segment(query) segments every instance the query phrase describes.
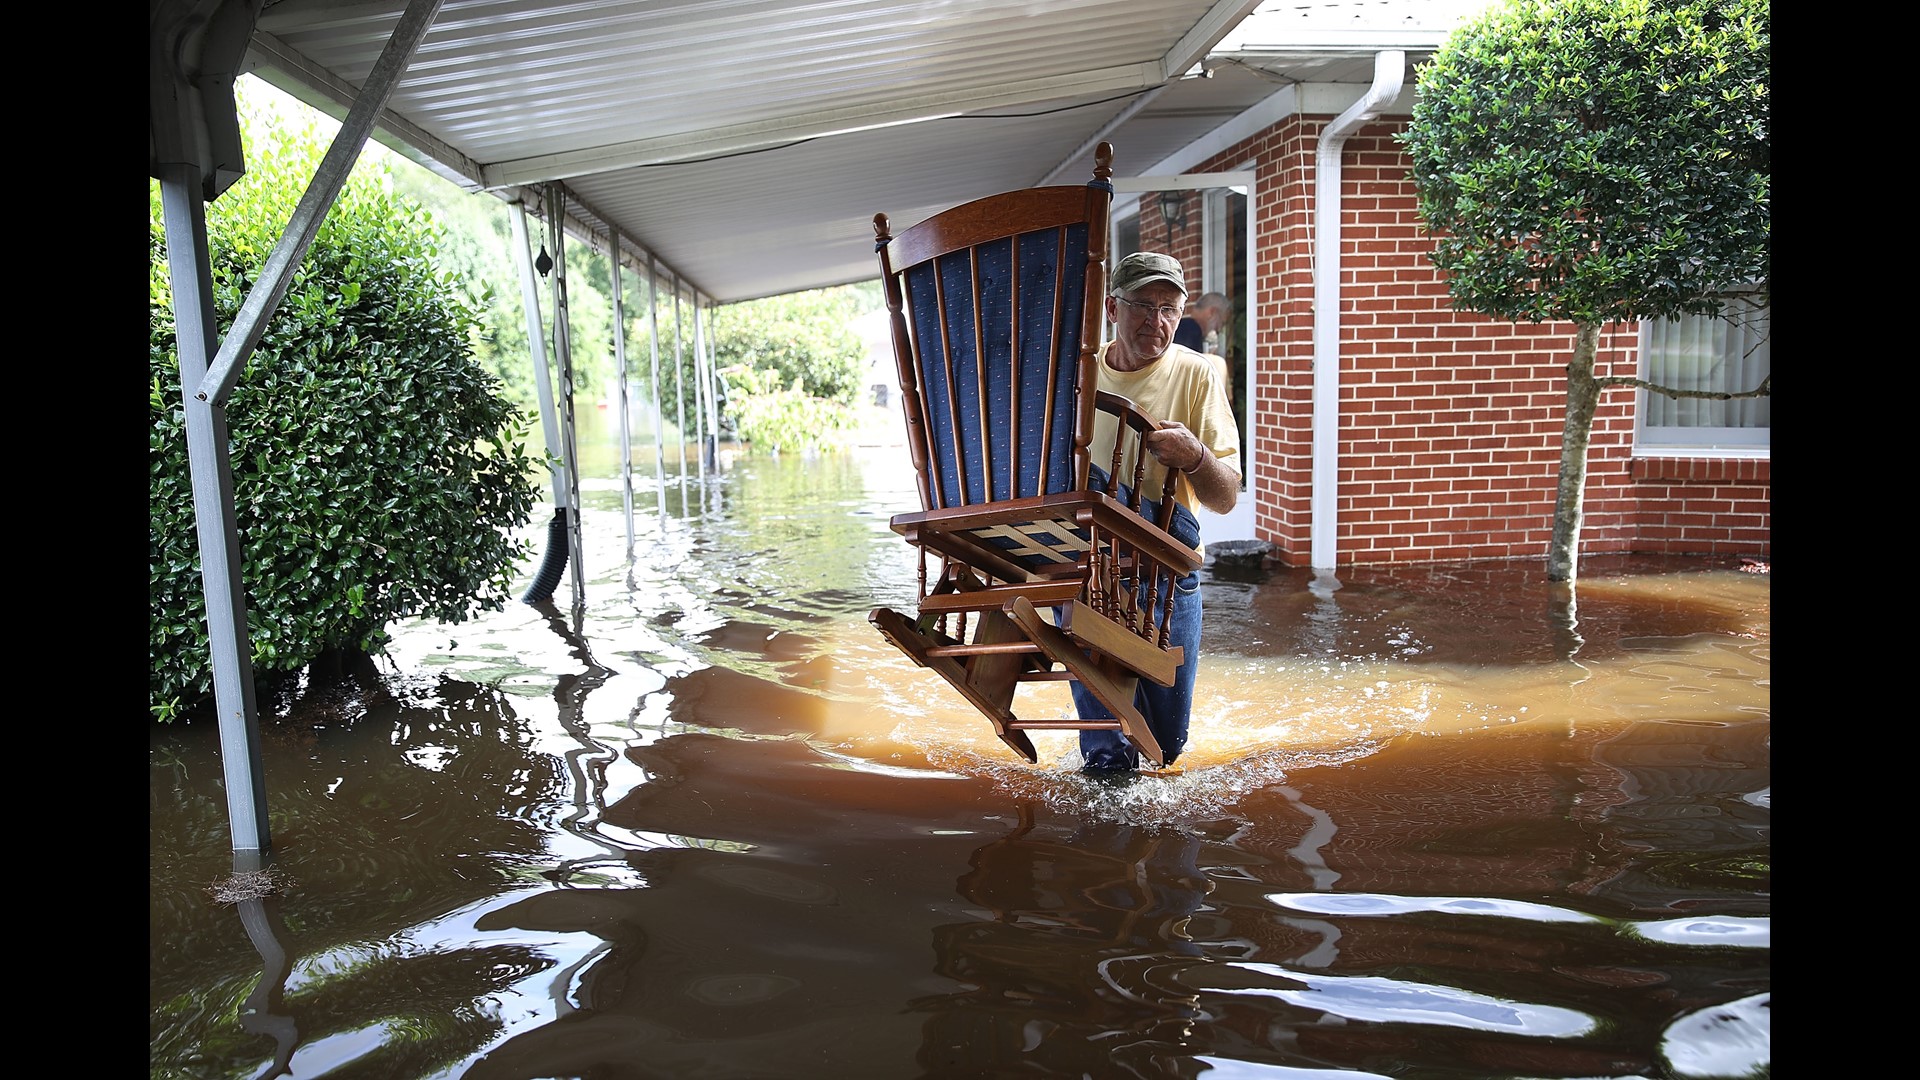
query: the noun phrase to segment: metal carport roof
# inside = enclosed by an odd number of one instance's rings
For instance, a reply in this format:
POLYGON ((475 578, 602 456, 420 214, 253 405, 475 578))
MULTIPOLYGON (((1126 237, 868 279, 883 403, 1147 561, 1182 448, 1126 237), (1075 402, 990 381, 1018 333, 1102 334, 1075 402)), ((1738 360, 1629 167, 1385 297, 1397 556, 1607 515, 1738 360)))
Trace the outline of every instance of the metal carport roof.
MULTIPOLYGON (((1116 143, 1116 176, 1155 174, 1182 149, 1276 93, 1301 82, 1368 84, 1375 50, 1401 48, 1417 64, 1479 0, 1354 0, 1319 3, 1237 0, 445 0, 376 122, 375 138, 469 189, 504 194, 561 181, 577 231, 621 235, 623 250, 650 255, 705 300, 728 302, 875 278, 871 220, 876 211, 908 224, 948 205, 1011 188, 1086 180, 1097 140, 1116 143)), ((265 0, 242 69, 338 117, 343 117, 403 14, 404 0, 265 0)))

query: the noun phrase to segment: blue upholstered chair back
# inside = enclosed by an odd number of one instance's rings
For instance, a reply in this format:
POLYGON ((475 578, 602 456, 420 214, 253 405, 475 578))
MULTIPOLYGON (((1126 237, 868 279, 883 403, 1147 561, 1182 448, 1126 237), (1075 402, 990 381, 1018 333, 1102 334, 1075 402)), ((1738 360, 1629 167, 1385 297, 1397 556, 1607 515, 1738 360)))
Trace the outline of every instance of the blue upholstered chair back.
POLYGON ((947 508, 1071 490, 1075 485, 1073 458, 1076 377, 1085 312, 1088 227, 1078 223, 1005 237, 936 257, 904 272, 909 324, 914 335, 918 382, 924 396, 933 508, 947 508))

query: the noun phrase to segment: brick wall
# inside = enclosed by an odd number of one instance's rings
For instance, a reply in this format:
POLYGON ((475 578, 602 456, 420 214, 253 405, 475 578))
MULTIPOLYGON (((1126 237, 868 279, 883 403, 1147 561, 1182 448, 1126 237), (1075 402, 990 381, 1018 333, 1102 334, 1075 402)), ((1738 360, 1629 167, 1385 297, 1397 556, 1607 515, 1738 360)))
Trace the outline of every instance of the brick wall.
MULTIPOLYGON (((1453 310, 1443 280, 1425 257, 1432 247, 1419 220, 1405 156, 1393 138, 1405 121, 1389 119, 1367 126, 1347 140, 1343 162, 1342 299, 1338 561, 1343 565, 1544 557, 1551 535, 1561 447, 1566 365, 1576 336, 1573 323, 1517 324, 1453 310)), ((1222 172, 1255 161, 1259 306, 1254 315, 1255 360, 1253 424, 1255 529, 1289 566, 1310 560, 1313 312, 1312 226, 1315 140, 1330 117, 1295 117, 1193 169, 1222 172)), ((1603 390, 1590 441, 1580 553, 1770 555, 1770 480, 1766 461, 1632 458, 1633 390, 1603 390)), ((1623 325, 1602 331, 1596 374, 1637 374, 1637 329, 1623 325)))
MULTIPOLYGON (((1178 216, 1171 215, 1174 203, 1163 201, 1166 196, 1149 196, 1143 200, 1139 223, 1141 240, 1140 250, 1165 252, 1180 260, 1188 275, 1189 299, 1197 299, 1200 291, 1204 235, 1202 227, 1203 214, 1201 192, 1174 193, 1173 198, 1181 199, 1178 216)), ((1114 252, 1115 261, 1132 252, 1114 252)))

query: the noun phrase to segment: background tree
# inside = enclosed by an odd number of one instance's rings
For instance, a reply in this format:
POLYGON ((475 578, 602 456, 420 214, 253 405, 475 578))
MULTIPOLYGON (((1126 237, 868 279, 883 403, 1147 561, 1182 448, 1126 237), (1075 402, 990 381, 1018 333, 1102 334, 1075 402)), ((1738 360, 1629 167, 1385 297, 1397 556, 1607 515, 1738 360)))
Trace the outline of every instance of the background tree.
MULTIPOLYGON (((460 282, 471 303, 481 314, 472 331, 474 357, 500 380, 506 395, 531 417, 537 417, 537 396, 519 266, 513 250, 512 211, 507 203, 491 195, 468 191, 372 142, 364 155, 386 169, 396 192, 425 208, 443 230, 439 264, 460 282)), ((606 255, 595 246, 570 235, 566 246, 570 340, 576 393, 587 401, 611 394, 617 385, 613 352, 611 284, 606 255)), ((552 339, 552 286, 550 278, 539 280, 542 328, 550 347, 552 339)), ((547 231, 543 217, 529 212, 527 226, 533 251, 539 251, 547 231)), ((622 279, 630 284, 634 277, 629 270, 622 279)), ((558 364, 549 350, 549 365, 558 364)))
POLYGON ((809 291, 715 307, 711 316, 716 369, 727 382, 727 416, 740 439, 756 449, 774 452, 832 447, 835 435, 857 425, 857 408, 868 388, 869 355, 857 328, 859 317, 880 307, 878 281, 857 285, 809 291))
MULTIPOLYGON (((479 317, 460 281, 437 265, 444 234, 415 203, 391 194, 388 176, 362 160, 326 217, 226 405, 253 667, 263 680, 296 672, 324 656, 378 651, 390 622, 419 615, 457 624, 479 611, 501 610, 530 545, 512 534, 529 520, 536 491, 522 413, 501 394, 498 380, 473 360, 471 342, 479 317)), ((158 182, 150 184, 150 710, 167 720, 210 699, 212 676, 158 182)), ((329 139, 312 128, 256 123, 242 110, 248 173, 206 208, 215 319, 225 334, 323 156, 329 139)))
POLYGON ((1681 390, 1630 377, 1594 375, 1595 354, 1602 324, 1697 315, 1724 316, 1733 292, 1758 285, 1764 303, 1770 270, 1769 58, 1770 12, 1767 0, 1512 0, 1456 30, 1421 71, 1411 123, 1401 139, 1411 154, 1420 214, 1437 236, 1431 261, 1444 272, 1455 306, 1517 321, 1567 320, 1575 324, 1548 578, 1572 582, 1576 572, 1588 443, 1600 391, 1629 385, 1669 396, 1735 397, 1769 394, 1769 383, 1737 395, 1681 390))
MULTIPOLYGON (((868 358, 854 320, 881 306, 878 280, 719 306, 707 311, 717 372, 733 369, 719 378, 721 430, 768 450, 824 447, 856 421, 851 412, 866 391, 868 358)), ((442 228, 437 264, 458 282, 469 305, 480 313, 470 332, 473 355, 533 425, 538 419, 535 382, 509 205, 492 195, 470 192, 375 142, 362 154, 370 173, 398 195, 423 207, 442 228)), ((692 439, 698 420, 695 307, 685 296, 676 304, 665 274, 650 293, 645 274, 623 268, 628 374, 638 415, 650 418, 655 392, 669 439, 684 422, 682 437, 692 439), (656 324, 659 335, 659 388, 654 388, 650 335, 656 324)), ((577 409, 617 398, 611 273, 601 244, 569 235, 567 242, 569 325, 577 409)), ((327 138, 338 128, 337 122, 250 75, 236 84, 243 116, 279 130, 312 127, 327 138)), ((550 279, 538 282, 543 331, 551 345, 552 291, 550 279)), ((527 222, 533 247, 538 251, 546 235, 544 219, 531 213, 527 222)))

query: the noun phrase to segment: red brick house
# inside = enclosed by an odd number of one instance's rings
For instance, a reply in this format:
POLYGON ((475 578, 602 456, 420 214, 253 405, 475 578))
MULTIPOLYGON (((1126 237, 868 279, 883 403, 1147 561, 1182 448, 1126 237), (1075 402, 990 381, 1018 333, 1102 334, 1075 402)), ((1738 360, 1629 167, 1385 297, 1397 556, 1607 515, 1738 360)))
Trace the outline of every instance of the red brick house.
MULTIPOLYGON (((1408 123, 1415 92, 1403 56, 1379 64, 1375 86, 1304 84, 1209 133, 1146 174, 1213 178, 1172 194, 1120 182, 1115 246, 1168 250, 1184 258, 1194 288, 1224 291, 1247 316, 1241 336, 1221 344, 1235 371, 1249 481, 1239 512, 1207 523, 1207 537, 1269 540, 1282 564, 1324 566, 1544 557, 1551 536, 1573 323, 1516 324, 1453 309, 1443 278, 1427 258, 1432 243, 1418 215, 1408 156, 1396 140, 1408 123), (1316 427, 1329 428, 1337 441, 1316 446, 1316 427), (1337 276, 1316 275, 1316 264, 1337 265, 1337 276), (1315 377, 1330 368, 1338 374, 1331 387, 1315 377)), ((1589 451, 1580 553, 1654 553, 1770 557, 1769 417, 1766 398, 1682 407, 1634 388, 1604 390, 1589 451)), ((1763 309, 1746 337, 1720 319, 1605 328, 1595 372, 1734 391, 1751 390, 1770 369, 1763 309)))

